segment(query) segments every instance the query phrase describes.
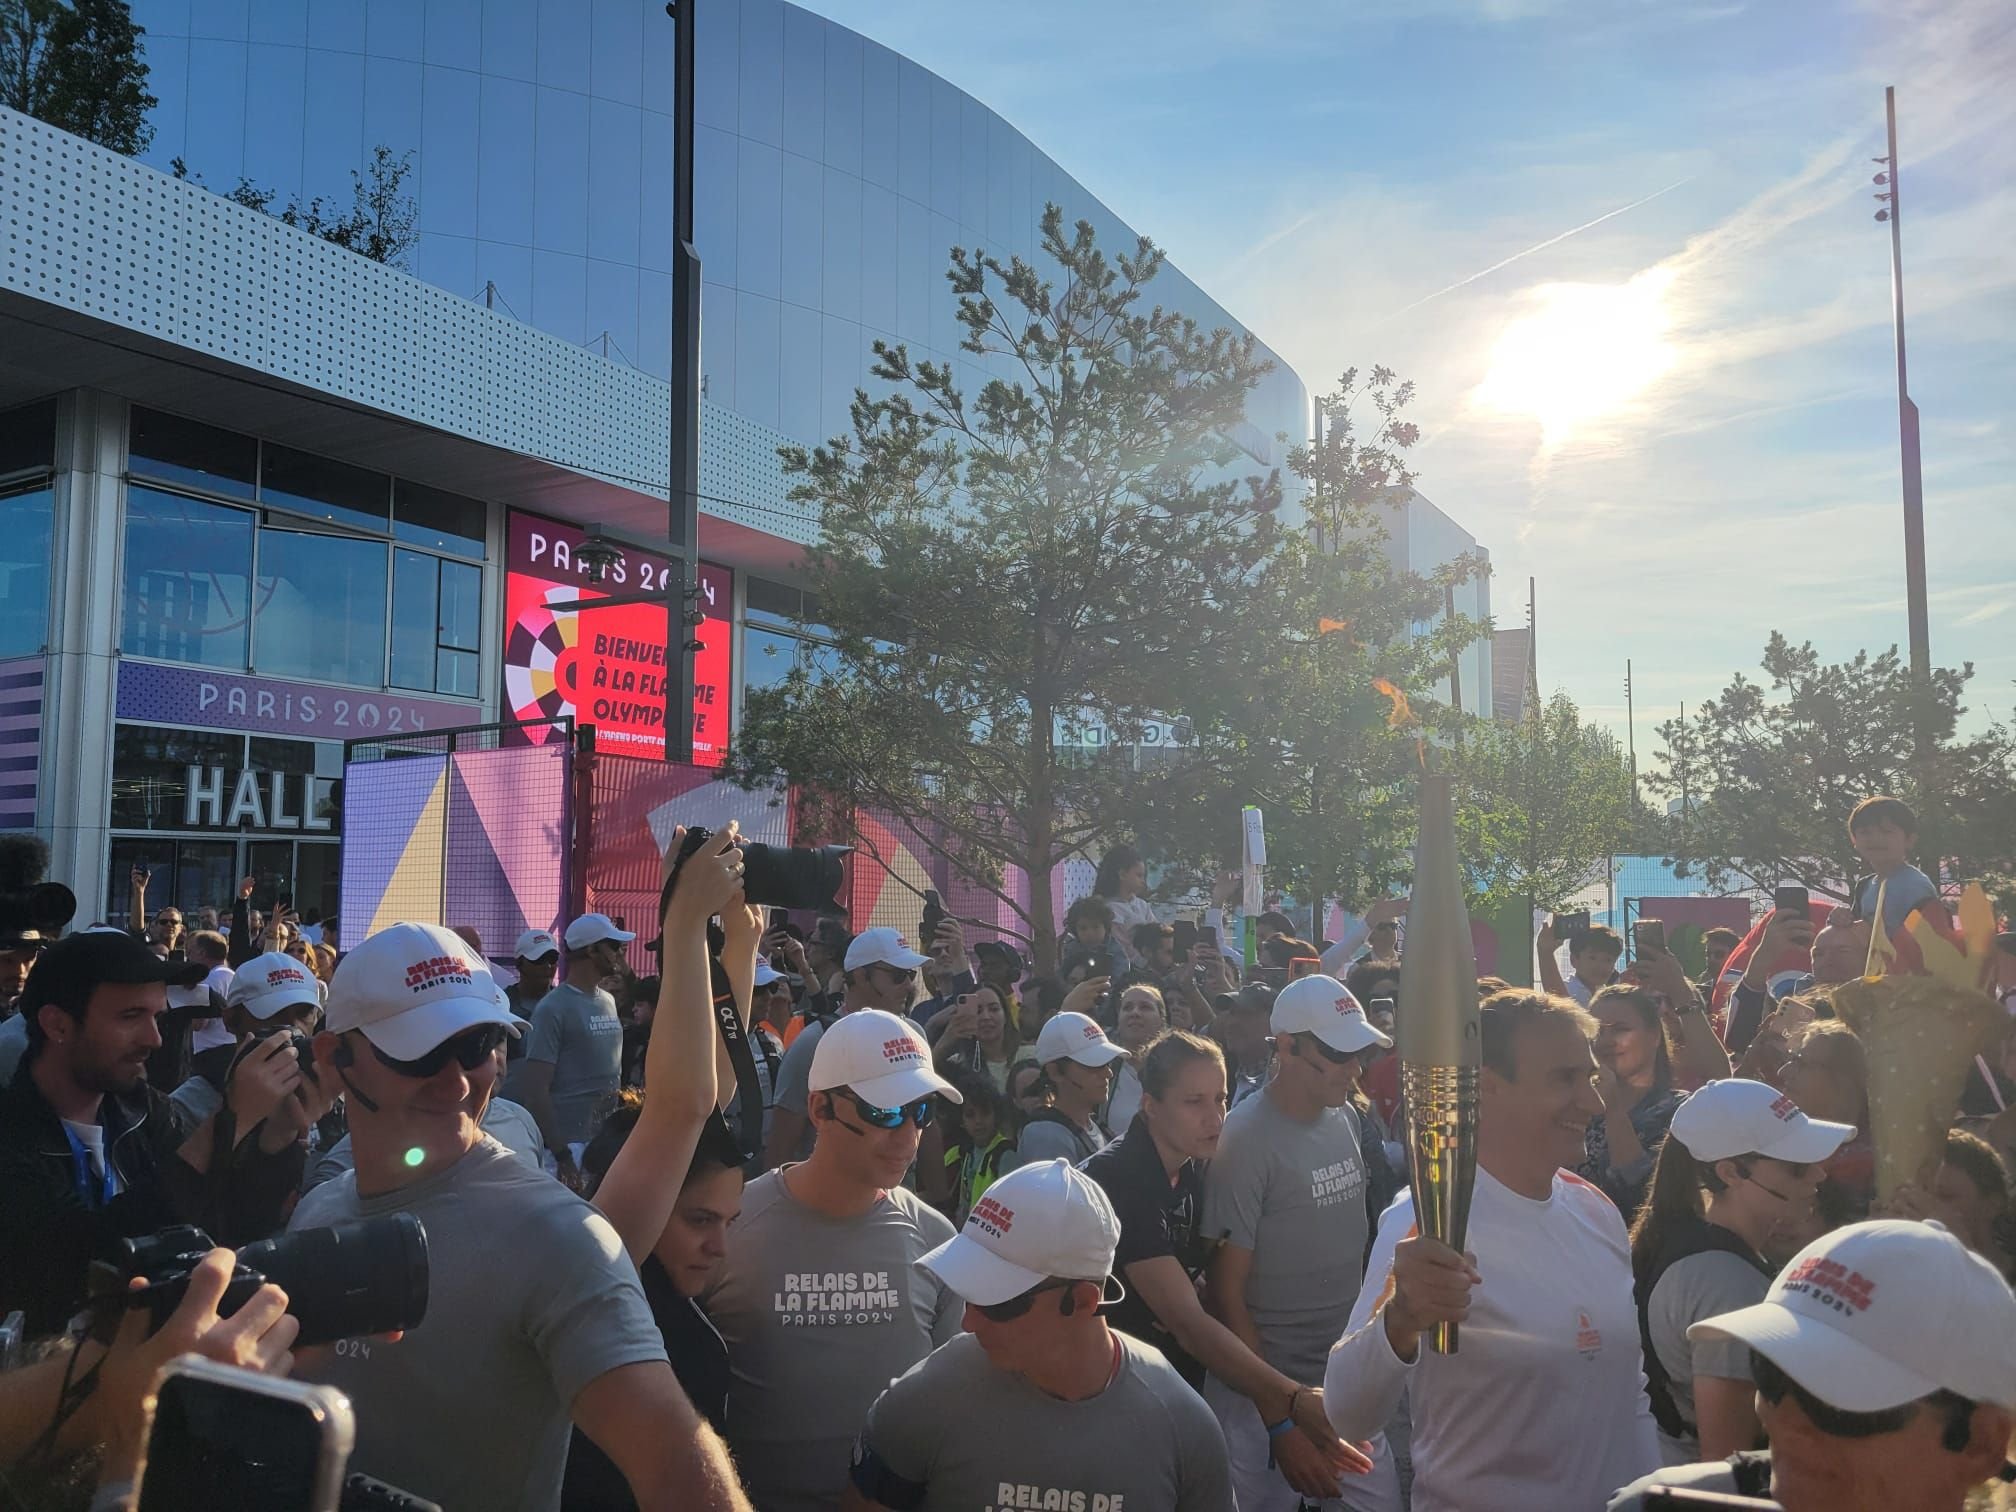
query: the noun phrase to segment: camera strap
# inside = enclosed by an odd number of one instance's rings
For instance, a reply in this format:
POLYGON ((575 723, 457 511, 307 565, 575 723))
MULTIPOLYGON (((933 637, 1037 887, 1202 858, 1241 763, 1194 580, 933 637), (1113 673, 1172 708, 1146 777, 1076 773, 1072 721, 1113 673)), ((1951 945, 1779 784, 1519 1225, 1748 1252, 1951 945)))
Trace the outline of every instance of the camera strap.
MULTIPOLYGON (((765 1101, 758 1077, 755 1056, 716 948, 709 950, 710 970, 715 1024, 736 1078, 738 1115, 734 1132, 739 1149, 747 1159, 755 1159, 762 1152, 765 1101)), ((657 915, 661 923, 660 946, 660 970, 664 968, 662 923, 678 880, 677 864, 662 887, 657 915)), ((709 925, 710 936, 717 926, 709 925)))
POLYGON ((109 1144, 102 1157, 103 1167, 102 1172, 93 1173, 91 1156, 84 1143, 66 1122, 62 1127, 72 1155, 75 1190, 87 1208, 101 1208, 108 1205, 119 1189, 117 1175, 110 1158, 109 1144), (93 1182, 95 1174, 99 1188, 94 1202, 93 1182))

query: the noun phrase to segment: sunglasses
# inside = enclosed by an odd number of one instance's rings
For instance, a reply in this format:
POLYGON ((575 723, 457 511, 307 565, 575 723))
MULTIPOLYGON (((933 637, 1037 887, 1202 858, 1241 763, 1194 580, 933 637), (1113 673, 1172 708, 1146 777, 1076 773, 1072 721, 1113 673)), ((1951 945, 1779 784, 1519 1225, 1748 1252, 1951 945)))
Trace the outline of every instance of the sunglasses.
POLYGON ((890 1108, 879 1107, 869 1103, 850 1088, 840 1088, 839 1092, 850 1101, 864 1120, 875 1127, 885 1130, 895 1130, 901 1128, 907 1120, 921 1130, 930 1126, 935 1116, 936 1100, 928 1097, 912 1104, 890 1108))
POLYGON ((1327 1060, 1333 1064, 1340 1065, 1355 1062, 1362 1062, 1368 1056, 1370 1048, 1354 1051, 1338 1051, 1321 1040, 1319 1036, 1312 1033, 1301 1036, 1304 1042, 1312 1046, 1327 1060))
POLYGON ((877 962, 877 969, 886 972, 898 985, 908 985, 914 981, 917 973, 914 969, 904 968, 898 968, 877 962))
POLYGON ((1910 1402, 1891 1408, 1868 1412, 1853 1412, 1837 1408, 1817 1398, 1762 1354, 1752 1350, 1751 1373, 1759 1395, 1775 1407, 1789 1394, 1816 1429, 1827 1436, 1842 1438, 1866 1438, 1900 1431, 1915 1415, 1918 1403, 1910 1402))
POLYGON ((382 1064, 401 1076, 416 1079, 427 1079, 437 1075, 452 1059, 465 1071, 474 1070, 485 1062, 506 1040, 508 1032, 505 1026, 492 1024, 452 1037, 438 1045, 424 1056, 413 1060, 401 1060, 391 1057, 373 1044, 372 1052, 382 1064))
POLYGON ((1063 1280, 1046 1282, 1003 1302, 989 1305, 973 1304, 978 1312, 992 1322, 1005 1323, 1026 1315, 1033 1307, 1036 1299, 1041 1293, 1065 1290, 1080 1283, 1074 1281, 1063 1280))

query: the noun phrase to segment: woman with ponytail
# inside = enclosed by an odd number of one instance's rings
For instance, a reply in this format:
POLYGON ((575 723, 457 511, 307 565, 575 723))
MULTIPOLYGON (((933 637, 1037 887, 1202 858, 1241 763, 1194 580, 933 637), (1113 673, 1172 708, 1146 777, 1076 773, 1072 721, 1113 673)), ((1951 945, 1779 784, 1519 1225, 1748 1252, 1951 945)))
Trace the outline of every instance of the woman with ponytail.
POLYGON ((1775 1270, 1763 1256, 1774 1225, 1809 1214, 1824 1173, 1821 1164, 1855 1132, 1849 1125, 1812 1121, 1787 1097, 1765 1083, 1734 1079, 1708 1083, 1678 1108, 1655 1165, 1649 1196, 1631 1229, 1631 1258, 1647 1388, 1666 1465, 1718 1460, 1757 1447, 1760 1437, 1747 1349, 1729 1338, 1688 1339, 1690 1324, 1763 1301, 1775 1270))

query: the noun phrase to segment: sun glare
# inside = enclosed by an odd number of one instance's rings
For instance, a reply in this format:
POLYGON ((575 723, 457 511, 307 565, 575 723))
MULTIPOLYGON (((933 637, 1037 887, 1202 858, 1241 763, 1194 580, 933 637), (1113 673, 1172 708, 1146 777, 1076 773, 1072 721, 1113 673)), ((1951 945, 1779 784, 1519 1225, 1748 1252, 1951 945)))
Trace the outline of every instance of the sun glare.
POLYGON ((1620 285, 1552 284, 1533 291, 1534 307, 1508 325, 1494 348, 1490 369, 1474 395, 1483 406, 1504 414, 1529 416, 1540 422, 1545 446, 1556 446, 1593 423, 1625 408, 1672 365, 1675 353, 1666 338, 1670 320, 1665 300, 1669 274, 1649 270, 1620 285))

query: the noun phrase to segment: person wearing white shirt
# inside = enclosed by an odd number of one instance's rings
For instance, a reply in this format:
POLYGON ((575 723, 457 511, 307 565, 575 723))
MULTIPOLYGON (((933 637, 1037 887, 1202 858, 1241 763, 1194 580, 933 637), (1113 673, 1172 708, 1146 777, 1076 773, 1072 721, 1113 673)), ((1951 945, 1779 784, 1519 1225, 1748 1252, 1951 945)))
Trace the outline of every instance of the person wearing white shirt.
MULTIPOLYGON (((1587 1123, 1602 1111, 1587 1014, 1561 997, 1515 990, 1498 994, 1482 1005, 1482 1069, 1476 1186, 1464 1256, 1429 1238, 1415 1236, 1412 1197, 1398 1198, 1384 1214, 1346 1334, 1330 1353, 1324 1379, 1325 1406, 1339 1436, 1356 1442, 1382 1431, 1405 1391, 1412 1411, 1413 1512, 1598 1512, 1617 1489, 1660 1464, 1655 1425, 1647 1403, 1625 1224, 1609 1198, 1565 1169, 1579 1161, 1587 1123), (1444 1319, 1461 1323, 1458 1353, 1446 1357, 1423 1346, 1422 1334, 1444 1319)), ((1384 1455, 1389 1507, 1399 1507, 1397 1485, 1384 1455)), ((1362 1481, 1353 1487, 1354 1505, 1373 1506, 1362 1481)))

